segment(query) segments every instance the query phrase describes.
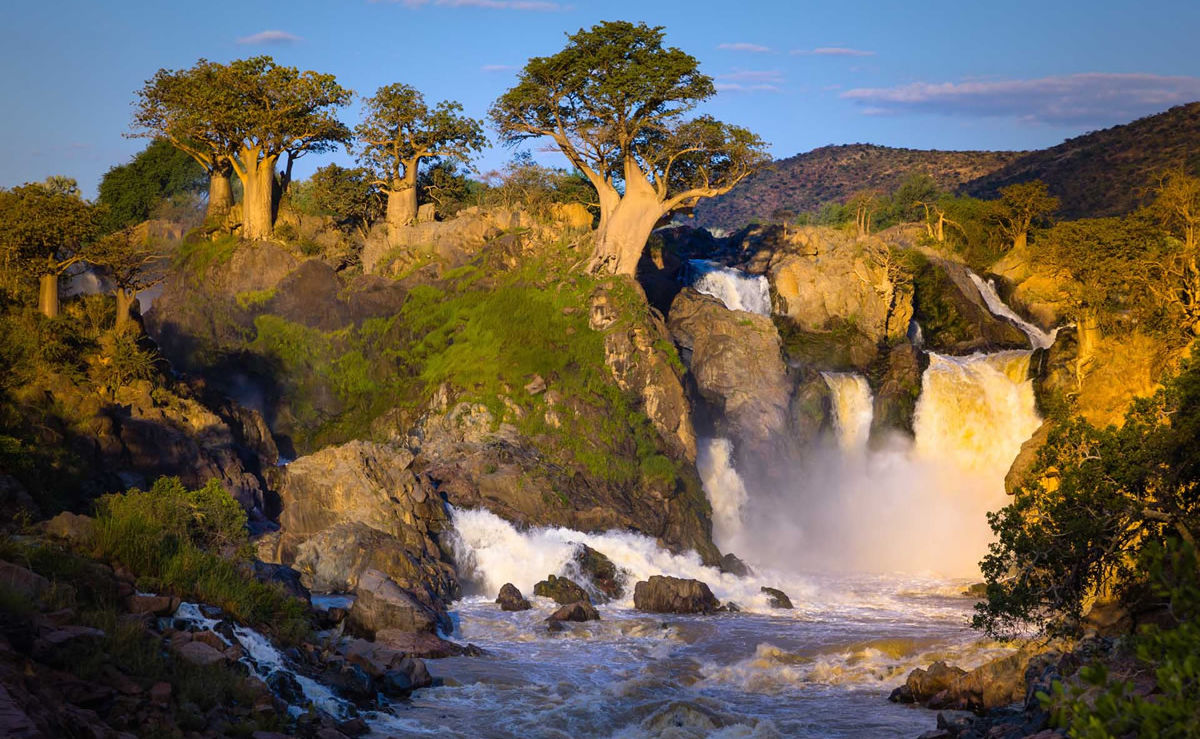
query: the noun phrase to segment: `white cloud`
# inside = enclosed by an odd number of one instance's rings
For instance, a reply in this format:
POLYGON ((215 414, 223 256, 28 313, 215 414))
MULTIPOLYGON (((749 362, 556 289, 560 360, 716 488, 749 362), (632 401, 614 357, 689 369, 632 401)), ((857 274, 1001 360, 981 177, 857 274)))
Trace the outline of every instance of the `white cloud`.
POLYGON ((772 51, 768 46, 745 42, 728 42, 719 44, 717 48, 722 50, 758 53, 764 53, 772 51))
POLYGON ((861 103, 865 114, 925 113, 982 117, 1008 117, 1030 122, 1060 125, 1110 125, 1164 110, 1174 105, 1200 100, 1200 78, 1194 77, 1141 74, 1086 73, 1024 80, 977 80, 937 83, 920 82, 887 88, 857 88, 841 93, 840 97, 861 103))
POLYGON ((236 42, 243 45, 254 45, 277 44, 279 45, 297 43, 303 39, 299 36, 282 30, 265 30, 251 35, 238 38, 236 42))
POLYGON ((793 55, 834 56, 859 57, 875 56, 877 52, 844 47, 818 47, 813 49, 797 49, 790 52, 793 55))

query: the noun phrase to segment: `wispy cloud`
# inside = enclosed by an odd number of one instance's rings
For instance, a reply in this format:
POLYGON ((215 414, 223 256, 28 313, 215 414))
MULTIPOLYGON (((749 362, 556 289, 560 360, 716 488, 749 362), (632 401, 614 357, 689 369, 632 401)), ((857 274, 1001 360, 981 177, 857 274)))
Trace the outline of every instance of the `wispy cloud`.
POLYGON ((1163 110, 1173 105, 1200 100, 1200 77, 1139 74, 1087 73, 1022 80, 978 80, 937 83, 920 82, 887 88, 857 88, 841 93, 840 97, 863 104, 863 114, 880 115, 909 112, 982 117, 1010 117, 1026 122, 1059 125, 1111 125, 1163 110))
POLYGON ((875 51, 857 49, 845 47, 819 47, 812 49, 796 49, 789 52, 793 55, 828 56, 861 57, 876 56, 875 51))
POLYGON ((243 45, 283 45, 292 44, 301 41, 303 37, 281 30, 266 30, 246 36, 238 38, 236 42, 243 45))
POLYGON ((779 70, 758 70, 736 69, 734 71, 716 76, 714 82, 715 89, 722 92, 780 92, 785 79, 779 70))
POLYGON ((728 42, 719 44, 717 48, 721 50, 735 51, 757 53, 765 53, 771 51, 770 47, 758 44, 745 42, 728 42))
POLYGON ((566 9, 560 3, 543 0, 390 0, 394 2, 399 2, 409 8, 417 8, 429 5, 448 7, 460 7, 549 12, 554 12, 566 9))
POLYGON ((488 64, 481 67, 481 71, 490 73, 511 71, 517 69, 517 67, 512 65, 496 64, 488 64))

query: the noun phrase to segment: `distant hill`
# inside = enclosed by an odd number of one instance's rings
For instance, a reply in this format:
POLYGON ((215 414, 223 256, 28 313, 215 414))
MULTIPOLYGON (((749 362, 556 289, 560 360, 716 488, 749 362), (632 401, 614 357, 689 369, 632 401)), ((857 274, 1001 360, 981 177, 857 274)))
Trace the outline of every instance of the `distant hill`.
POLYGON ((775 162, 772 167, 749 178, 728 194, 696 205, 696 225, 734 230, 753 220, 776 220, 775 213, 785 210, 797 213, 816 211, 827 202, 842 200, 859 189, 893 190, 912 172, 925 172, 945 188, 989 199, 996 197, 999 187, 1040 178, 1063 203, 1058 217, 1069 218, 1116 215, 1135 209, 1151 176, 1164 167, 1181 164, 1193 172, 1200 171, 1200 102, 1195 102, 1126 124, 1085 134, 1048 149, 1030 152, 955 151, 901 149, 865 144, 828 146, 775 162))
POLYGON ((1200 101, 1172 108, 1165 112, 1070 139, 1054 147, 1030 153, 965 185, 963 191, 978 197, 995 198, 998 189, 1010 184, 1036 179, 1046 182, 1051 192, 1063 202, 1057 216, 1067 219, 1118 215, 1132 211, 1140 204, 1142 192, 1153 175, 1164 168, 1181 164, 1191 171, 1200 171, 1200 101))
POLYGON ((1026 152, 950 151, 904 149, 866 144, 851 144, 823 147, 779 161, 750 177, 725 196, 699 202, 694 212, 697 225, 734 230, 754 220, 773 220, 775 212, 783 210, 799 213, 815 211, 828 202, 842 200, 855 191, 866 188, 889 191, 900 185, 913 171, 928 174, 943 188, 954 189, 1014 162, 1026 152))

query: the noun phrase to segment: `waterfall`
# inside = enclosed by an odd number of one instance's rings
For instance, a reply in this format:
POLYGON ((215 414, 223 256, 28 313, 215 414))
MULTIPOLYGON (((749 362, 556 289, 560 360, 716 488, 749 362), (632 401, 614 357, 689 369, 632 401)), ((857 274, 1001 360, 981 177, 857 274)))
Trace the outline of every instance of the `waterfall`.
POLYGON ((698 440, 697 466, 707 497, 712 508, 713 542, 723 551, 736 550, 742 533, 742 509, 746 502, 747 494, 742 480, 733 465, 733 446, 727 438, 702 438, 698 440))
POLYGON ((822 376, 832 393, 834 424, 841 448, 846 451, 860 451, 865 449, 868 441, 873 417, 873 399, 869 385, 865 377, 856 373, 821 372, 822 376))
POLYGON ((1031 351, 1008 351, 991 354, 977 354, 966 357, 952 357, 931 353, 914 419, 915 451, 921 458, 939 462, 954 462, 959 469, 971 470, 1001 480, 1025 441, 1036 431, 1041 421, 1037 412, 1032 382, 1028 377, 1031 351))
POLYGON ((1008 306, 1003 301, 998 294, 993 283, 985 280, 973 272, 969 272, 969 277, 977 287, 985 303, 992 314, 1006 319, 1013 323, 1028 337, 1032 347, 1036 349, 1046 349, 1053 345, 1057 334, 1057 329, 1049 333, 1026 321, 1008 306))
POLYGON ((691 286, 699 292, 720 299, 728 309, 749 312, 767 316, 771 315, 771 306, 768 281, 764 276, 751 276, 739 270, 721 265, 710 260, 689 260, 689 270, 693 276, 691 286))

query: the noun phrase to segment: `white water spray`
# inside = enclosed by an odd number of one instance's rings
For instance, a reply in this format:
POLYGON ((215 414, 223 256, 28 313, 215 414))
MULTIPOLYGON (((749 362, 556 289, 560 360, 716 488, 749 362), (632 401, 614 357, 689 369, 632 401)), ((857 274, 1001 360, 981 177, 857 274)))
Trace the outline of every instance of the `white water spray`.
POLYGON ((840 446, 845 452, 860 452, 865 450, 868 442, 873 418, 873 400, 871 390, 865 377, 856 373, 821 372, 822 376, 832 394, 834 423, 840 446))
POLYGON ((770 316, 771 306, 768 280, 763 276, 753 276, 736 269, 724 266, 708 260, 690 260, 689 268, 696 277, 691 286, 699 292, 720 299, 728 309, 743 311, 770 316))
POLYGON ((1036 349, 1046 349, 1053 345, 1057 334, 1057 329, 1049 333, 1043 331, 1039 328, 1025 320, 1003 302, 991 281, 987 281, 971 271, 968 276, 977 287, 985 303, 992 314, 1006 319, 1013 323, 1028 337, 1032 347, 1036 349))
POLYGON ((740 549, 740 541, 743 530, 741 516, 747 497, 746 489, 733 464, 733 445, 727 438, 699 438, 697 445, 697 467, 712 509, 713 541, 723 551, 736 551, 740 549))

